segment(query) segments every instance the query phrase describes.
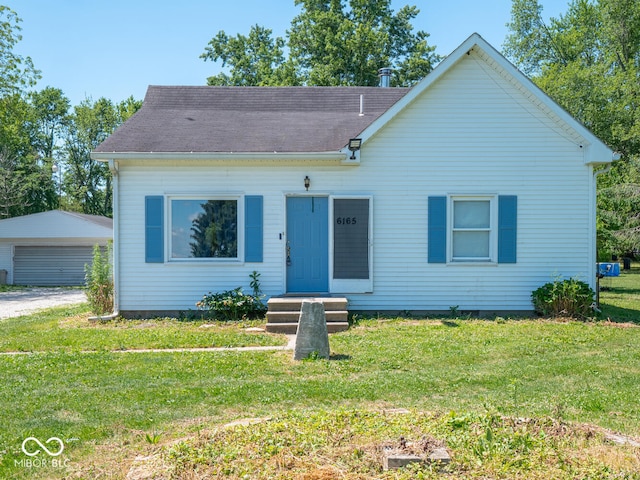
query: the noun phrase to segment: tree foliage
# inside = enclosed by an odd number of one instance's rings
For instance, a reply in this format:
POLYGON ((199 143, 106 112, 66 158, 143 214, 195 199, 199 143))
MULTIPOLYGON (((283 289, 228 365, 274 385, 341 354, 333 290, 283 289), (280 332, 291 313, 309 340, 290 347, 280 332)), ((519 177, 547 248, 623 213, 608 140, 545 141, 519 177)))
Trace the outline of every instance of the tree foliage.
POLYGON ((27 186, 22 177, 16 157, 5 148, 0 151, 0 219, 14 216, 25 207, 25 200, 28 196, 27 186))
POLYGON ((40 158, 33 146, 37 143, 37 112, 29 102, 18 93, 0 98, 0 150, 2 158, 0 165, 0 177, 5 179, 0 187, 0 208, 3 216, 16 216, 48 210, 57 207, 57 200, 55 184, 52 177, 51 162, 40 158))
POLYGON ((70 101, 59 88, 47 87, 45 89, 31 93, 30 97, 32 106, 34 110, 35 141, 32 145, 43 159, 59 160, 61 150, 61 146, 59 140, 71 123, 71 118, 69 113, 70 107, 70 101))
POLYGON ((633 0, 571 0, 565 14, 545 21, 542 16, 543 6, 538 0, 513 0, 511 21, 508 25, 510 32, 504 46, 505 53, 522 70, 531 76, 535 83, 612 148, 622 154, 622 160, 616 163, 609 174, 599 178, 598 212, 598 249, 602 256, 640 251, 640 167, 640 114, 638 93, 640 89, 640 3, 633 0))
POLYGON ((111 176, 106 165, 90 160, 90 152, 122 123, 141 107, 141 102, 131 98, 117 104, 103 98, 95 102, 87 99, 71 111, 70 101, 59 88, 47 87, 40 91, 26 92, 41 77, 29 57, 24 58, 13 51, 21 38, 20 19, 14 11, 0 4, 0 217, 10 217, 60 208, 102 215, 111 215, 111 176))
POLYGON ((422 31, 414 32, 411 22, 420 12, 415 6, 404 6, 396 13, 390 8, 391 0, 349 0, 347 4, 341 0, 294 0, 303 10, 293 19, 286 39, 279 37, 273 38, 271 30, 255 24, 247 37, 240 34, 231 38, 222 30, 210 41, 201 57, 206 60, 221 61, 223 67, 229 67, 229 74, 223 72, 208 78, 208 85, 353 85, 374 86, 378 84, 378 70, 389 66, 394 70, 392 85, 410 86, 425 76, 439 59, 434 48, 427 43, 428 34, 422 31))
POLYGON ((33 63, 30 57, 25 58, 15 53, 14 48, 22 39, 20 26, 21 20, 14 11, 5 6, 0 5, 0 97, 21 92, 23 88, 29 87, 33 86, 40 77, 40 72, 34 68, 33 63))
POLYGON ((117 105, 110 100, 102 98, 94 102, 88 98, 74 108, 64 145, 65 158, 64 165, 64 174, 62 188, 69 198, 71 208, 90 214, 112 216, 112 179, 107 165, 103 162, 98 162, 90 158, 91 152, 112 133, 122 123, 140 108, 142 102, 136 101, 131 97, 117 105))
POLYGON ((207 79, 208 85, 220 85, 261 86, 291 84, 297 83, 292 70, 285 60, 284 51, 285 41, 280 37, 272 38, 272 30, 256 25, 251 28, 248 37, 240 34, 230 38, 224 31, 220 31, 209 43, 201 57, 206 60, 221 61, 223 67, 228 65, 232 68, 229 74, 222 72, 207 79))

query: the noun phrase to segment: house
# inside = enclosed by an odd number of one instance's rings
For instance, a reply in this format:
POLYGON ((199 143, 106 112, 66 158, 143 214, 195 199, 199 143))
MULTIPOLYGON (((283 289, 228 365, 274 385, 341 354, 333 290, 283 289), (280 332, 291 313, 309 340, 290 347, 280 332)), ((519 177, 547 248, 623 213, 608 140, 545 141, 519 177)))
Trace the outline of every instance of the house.
POLYGON ((76 286, 85 284, 85 264, 91 264, 94 244, 105 246, 112 239, 113 229, 113 220, 106 217, 56 210, 0 220, 0 270, 6 271, 7 284, 22 285, 53 286, 76 286))
POLYGON ((613 161, 613 152, 532 83, 482 38, 474 33, 414 88, 318 87, 149 87, 142 109, 93 152, 93 159, 108 162, 114 177, 114 211, 116 310, 128 316, 192 309, 203 294, 248 285, 250 272, 259 271, 262 289, 267 296, 317 294, 347 297, 351 311, 448 311, 452 308, 484 312, 531 311, 530 293, 559 274, 595 283, 595 168, 613 161))

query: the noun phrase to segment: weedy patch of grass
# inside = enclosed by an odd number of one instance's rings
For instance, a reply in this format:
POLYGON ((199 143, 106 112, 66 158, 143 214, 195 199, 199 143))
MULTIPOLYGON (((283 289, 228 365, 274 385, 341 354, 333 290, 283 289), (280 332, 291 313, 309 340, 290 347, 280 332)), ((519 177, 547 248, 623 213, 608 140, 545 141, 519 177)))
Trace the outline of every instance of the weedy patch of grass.
POLYGON ((91 315, 86 304, 47 309, 37 314, 0 320, 0 352, 86 351, 107 350, 218 347, 229 347, 285 345, 287 340, 284 336, 242 331, 245 327, 256 324, 248 322, 231 322, 225 323, 201 320, 185 322, 170 318, 146 320, 117 320, 105 322, 91 322, 87 319, 91 315))
POLYGON ((512 478, 549 479, 582 478, 640 478, 640 459, 637 448, 611 444, 599 428, 570 424, 555 418, 528 419, 507 417, 496 413, 425 413, 421 412, 391 413, 358 409, 340 411, 294 411, 255 421, 239 422, 207 431, 164 448, 157 457, 162 459, 160 471, 167 474, 167 478, 187 478, 276 479, 304 478, 317 479, 363 479, 512 478), (385 447, 396 445, 437 444, 445 446, 452 459, 449 465, 416 464, 397 471, 382 471, 385 447))

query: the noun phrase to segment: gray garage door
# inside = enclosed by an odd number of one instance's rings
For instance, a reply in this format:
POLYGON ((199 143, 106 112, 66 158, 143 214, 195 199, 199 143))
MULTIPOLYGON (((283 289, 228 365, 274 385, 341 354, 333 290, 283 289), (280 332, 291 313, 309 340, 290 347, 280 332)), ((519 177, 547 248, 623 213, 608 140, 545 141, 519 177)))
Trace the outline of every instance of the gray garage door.
POLYGON ((70 286, 83 285, 85 280, 85 273, 84 266, 91 263, 93 247, 87 246, 16 246, 14 252, 14 284, 19 285, 52 286, 70 286))

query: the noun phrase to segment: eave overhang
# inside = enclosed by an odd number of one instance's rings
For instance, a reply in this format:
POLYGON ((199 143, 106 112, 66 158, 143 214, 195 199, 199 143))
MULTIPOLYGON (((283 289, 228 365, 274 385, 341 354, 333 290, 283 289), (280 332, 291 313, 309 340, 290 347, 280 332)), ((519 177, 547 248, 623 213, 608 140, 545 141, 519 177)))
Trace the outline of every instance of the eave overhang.
POLYGON ((264 162, 295 163, 299 162, 308 163, 321 163, 351 165, 359 165, 359 159, 350 161, 348 153, 342 152, 224 152, 97 152, 93 151, 91 155, 92 160, 107 162, 111 160, 124 161, 201 161, 224 162, 264 162))

